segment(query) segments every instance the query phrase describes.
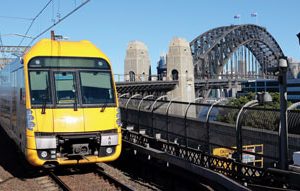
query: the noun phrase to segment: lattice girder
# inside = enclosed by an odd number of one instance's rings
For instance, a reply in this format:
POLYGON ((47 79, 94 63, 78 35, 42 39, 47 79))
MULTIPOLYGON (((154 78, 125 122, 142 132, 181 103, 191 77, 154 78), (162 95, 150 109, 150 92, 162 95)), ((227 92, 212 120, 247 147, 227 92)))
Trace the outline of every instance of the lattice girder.
POLYGON ((271 35, 265 28, 255 25, 234 25, 230 26, 220 27, 207 31, 193 40, 190 44, 193 55, 195 70, 196 78, 201 79, 205 77, 212 78, 217 77, 221 72, 224 66, 234 53, 239 47, 244 46, 249 49, 256 58, 262 68, 262 72, 265 74, 269 74, 269 69, 278 67, 278 58, 284 55, 279 45, 271 35))

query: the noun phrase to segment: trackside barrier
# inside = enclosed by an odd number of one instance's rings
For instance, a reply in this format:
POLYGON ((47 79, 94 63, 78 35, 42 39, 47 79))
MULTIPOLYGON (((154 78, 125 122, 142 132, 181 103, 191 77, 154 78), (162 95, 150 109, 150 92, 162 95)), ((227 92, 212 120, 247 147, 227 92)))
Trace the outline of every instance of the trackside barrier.
POLYGON ((167 140, 168 144, 170 140, 169 139, 169 132, 168 134, 169 130, 169 110, 171 105, 173 101, 179 98, 178 96, 177 98, 175 98, 171 99, 167 106, 166 112, 167 120, 166 119, 167 126, 166 124, 167 130, 166 129, 167 132, 167 140))
MULTIPOLYGON (((129 98, 122 97, 122 102, 126 102, 125 107, 121 108, 122 113, 126 118, 122 118, 125 123, 129 122, 127 118, 131 116, 131 125, 133 125, 138 132, 142 126, 150 136, 154 136, 154 132, 160 133, 161 138, 169 142, 173 142, 205 151, 210 153, 213 149, 220 148, 227 148, 233 151, 233 158, 237 158, 237 137, 239 134, 234 127, 240 108, 231 106, 225 106, 221 104, 212 104, 195 103, 181 102, 173 100, 170 101, 162 100, 165 96, 154 99, 153 95, 146 97, 136 96, 129 98), (182 116, 174 115, 172 108, 180 104, 183 105, 183 112, 182 116), (194 118, 188 117, 187 113, 192 107, 196 109, 197 113, 194 118), (133 108, 131 104, 136 104, 133 108), (129 109, 129 104, 132 107, 129 109)), ((249 150, 241 149, 240 154, 245 155, 254 155, 258 158, 265 158, 264 163, 264 167, 273 167, 278 160, 278 153, 276 151, 277 145, 278 129, 266 129, 265 122, 268 122, 265 114, 270 112, 270 119, 277 122, 277 115, 271 114, 279 111, 273 110, 261 108, 253 108, 245 107, 243 113, 239 118, 241 127, 240 131, 243 135, 241 143, 242 146, 249 145, 263 144, 264 152, 254 153, 249 150), (264 116, 259 121, 264 126, 254 127, 246 126, 256 121, 256 116, 264 116)), ((299 150, 300 135, 290 135, 289 142, 291 150, 299 150)))
MULTIPOLYGON (((196 164, 200 164, 196 161, 202 161, 200 165, 232 177, 258 181, 262 177, 268 176, 263 173, 270 173, 267 169, 277 163, 278 159, 277 154, 272 153, 278 145, 273 143, 273 140, 277 140, 278 134, 278 129, 264 129, 268 126, 262 126, 259 128, 246 126, 253 123, 256 116, 264 116, 258 122, 264 125, 266 120, 266 115, 261 114, 278 112, 277 110, 262 108, 253 108, 247 105, 242 108, 221 105, 218 101, 211 104, 181 102, 173 100, 170 101, 162 100, 168 96, 162 96, 156 99, 153 95, 141 98, 137 94, 133 97, 127 98, 122 97, 121 99, 127 100, 125 106, 126 115, 137 115, 138 118, 130 122, 139 131, 141 125, 149 131, 144 135, 138 133, 136 137, 130 132, 126 132, 134 137, 127 137, 138 145, 147 145, 151 148, 159 147, 158 149, 173 155, 181 157, 196 164), (183 115, 179 116, 172 112, 171 105, 175 107, 184 105, 186 105, 183 115), (196 108, 197 114, 193 117, 188 117, 188 113, 192 105, 196 108), (154 131, 163 133, 161 139, 154 137, 154 131), (227 157, 223 152, 221 159, 215 155, 221 155, 221 151, 229 150, 227 157), (138 102, 137 108, 133 107, 129 109, 129 105, 138 102), (153 147, 149 141, 153 139, 153 147), (237 150, 241 144, 242 150, 237 150), (146 107, 141 106, 145 101, 146 107), (236 127, 237 123, 239 128, 239 133, 236 127), (237 142, 237 138, 241 139, 241 142, 237 142), (241 158, 237 157, 237 154, 241 154, 241 158), (166 112, 161 113, 162 109, 166 112), (155 144, 164 144, 159 146, 155 144), (148 104, 151 100, 151 105, 148 104), (249 119, 248 115, 252 116, 249 119), (219 154, 216 149, 219 149, 219 154)), ((299 148, 300 136, 294 135, 288 138, 291 148, 299 148)), ((269 115, 271 117, 273 121, 277 121, 277 115, 269 115)))
POLYGON ((160 100, 164 98, 167 98, 167 95, 163 95, 163 96, 158 97, 151 106, 151 110, 150 108, 151 112, 152 122, 151 134, 153 137, 154 133, 154 116, 153 115, 154 111, 154 107, 158 100, 160 100))

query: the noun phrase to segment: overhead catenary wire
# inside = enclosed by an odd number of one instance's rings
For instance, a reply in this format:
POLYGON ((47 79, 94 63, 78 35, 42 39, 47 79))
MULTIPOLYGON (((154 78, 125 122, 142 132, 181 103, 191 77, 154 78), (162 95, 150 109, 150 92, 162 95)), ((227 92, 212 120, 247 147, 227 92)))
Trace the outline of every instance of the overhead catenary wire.
MULTIPOLYGON (((86 1, 82 3, 71 11, 66 15, 57 21, 53 24, 37 35, 33 38, 27 46, 27 47, 31 46, 32 43, 38 38, 44 34, 52 28, 64 20, 75 12, 89 2, 91 0, 86 0, 86 1)), ((27 49, 24 51, 25 52, 27 49)))
POLYGON ((19 17, 5 16, 1 15, 3 16, 0 16, 1 19, 8 19, 21 20, 25 20, 32 21, 33 19, 34 18, 29 18, 19 17))
POLYGON ((40 11, 32 20, 24 35, 24 37, 23 37, 18 45, 19 46, 22 44, 25 38, 25 35, 26 37, 28 33, 35 21, 42 13, 49 5, 53 0, 49 0, 47 3, 40 11))

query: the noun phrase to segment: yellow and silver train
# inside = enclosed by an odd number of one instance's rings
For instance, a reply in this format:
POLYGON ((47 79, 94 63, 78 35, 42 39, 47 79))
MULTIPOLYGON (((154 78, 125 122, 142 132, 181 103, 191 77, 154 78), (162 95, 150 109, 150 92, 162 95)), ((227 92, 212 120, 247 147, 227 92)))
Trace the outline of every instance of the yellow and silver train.
POLYGON ((68 165, 112 161, 119 157, 121 150, 121 138, 120 115, 112 71, 108 58, 89 41, 72 42, 68 41, 58 41, 51 39, 43 39, 35 44, 24 56, 16 61, 5 66, 0 72, 0 125, 16 143, 29 162, 35 166, 53 167, 59 165, 68 165))

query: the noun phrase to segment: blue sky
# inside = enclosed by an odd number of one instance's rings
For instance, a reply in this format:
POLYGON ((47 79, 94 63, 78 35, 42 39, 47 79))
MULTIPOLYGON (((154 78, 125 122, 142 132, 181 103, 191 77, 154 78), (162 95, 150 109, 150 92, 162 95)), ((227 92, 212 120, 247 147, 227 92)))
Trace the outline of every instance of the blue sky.
MULTIPOLYGON (((200 0, 121 0, 92 0, 78 11, 54 28, 57 34, 61 34, 70 38, 70 40, 79 40, 86 39, 91 41, 105 53, 108 55, 113 65, 114 73, 123 73, 123 65, 128 42, 132 40, 139 40, 144 42, 148 46, 152 67, 152 71, 155 71, 157 61, 161 53, 168 51, 168 45, 173 37, 182 37, 190 41, 207 30, 217 27, 234 24, 241 24, 256 23, 267 28, 280 45, 286 55, 300 60, 300 48, 296 35, 300 30, 300 0, 294 0, 200 0), (258 13, 257 21, 249 15, 254 12, 258 13), (234 20, 233 16, 237 14, 241 15, 240 21, 234 20)), ((51 25, 51 20, 56 19, 59 13, 62 17, 69 11, 82 2, 81 0, 54 0, 38 19, 34 23, 28 35, 34 36, 46 28, 51 25)), ((29 1, 11 0, 3 3, 0 8, 0 16, 8 16, 33 18, 49 0, 35 0, 29 1)), ((30 23, 29 20, 8 19, 0 17, 0 34, 19 33, 24 34, 30 23)), ((8 36, 3 36, 2 39, 4 45, 18 45, 21 39, 18 37, 8 36)), ((23 45, 27 45, 29 41, 24 41, 23 45)), ((49 37, 49 32, 42 37, 49 37)))

